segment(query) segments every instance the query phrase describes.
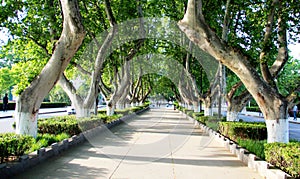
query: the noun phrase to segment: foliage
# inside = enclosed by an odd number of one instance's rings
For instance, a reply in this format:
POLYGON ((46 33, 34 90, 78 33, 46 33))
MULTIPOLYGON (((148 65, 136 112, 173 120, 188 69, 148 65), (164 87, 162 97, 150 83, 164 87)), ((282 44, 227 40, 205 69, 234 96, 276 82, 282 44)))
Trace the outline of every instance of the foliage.
POLYGON ((57 142, 63 141, 65 139, 70 138, 70 135, 66 133, 55 134, 51 134, 45 133, 47 134, 38 134, 37 138, 35 139, 35 143, 31 146, 30 151, 30 152, 35 151, 41 148, 49 146, 54 143, 57 142))
POLYGON ((100 114, 102 113, 98 114, 98 115, 87 118, 80 118, 76 120, 78 120, 78 124, 81 130, 81 131, 85 131, 99 126, 103 124, 106 124, 114 121, 118 119, 124 115, 120 114, 117 114, 110 116, 105 115, 107 114, 100 114))
MULTIPOLYGON (((300 60, 298 59, 299 60, 291 58, 290 58, 286 65, 285 65, 283 70, 280 74, 277 80, 279 91, 285 96, 286 96, 292 93, 295 88, 296 88, 299 83, 300 85, 300 60)), ((300 97, 300 94, 297 95, 300 97)))
POLYGON ((34 142, 34 138, 32 136, 20 135, 12 133, 3 133, 5 134, 0 134, 0 153, 1 163, 3 163, 5 159, 6 159, 10 156, 20 156, 24 154, 25 152, 29 150, 31 146, 34 142))
POLYGON ((192 117, 195 119, 198 117, 204 116, 204 112, 193 112, 192 117))
POLYGON ((59 102, 64 103, 71 104, 69 97, 67 95, 59 85, 57 85, 53 87, 52 90, 51 90, 46 98, 48 98, 50 102, 59 102))
POLYGON ((73 135, 79 134, 81 131, 78 125, 78 123, 75 116, 64 116, 60 117, 57 117, 45 119, 42 119, 38 120, 38 133, 41 134, 49 133, 50 134, 59 134, 64 132, 72 136, 73 135))
POLYGON ((14 84, 14 77, 12 76, 10 68, 6 67, 0 69, 0 94, 3 94, 8 93, 11 88, 14 84))
POLYGON ((161 95, 166 99, 172 99, 175 95, 176 91, 177 93, 175 85, 173 84, 171 80, 164 76, 155 75, 156 77, 157 82, 153 84, 152 91, 150 95, 152 96, 156 96, 161 95))
POLYGON ((261 112, 260 108, 257 106, 252 106, 250 107, 246 107, 246 110, 252 112, 261 112))
POLYGON ((267 131, 265 123, 257 123, 239 122, 220 122, 219 125, 219 130, 221 134, 228 137, 233 140, 237 140, 239 138, 244 139, 263 140, 267 139, 267 131))
POLYGON ((240 146, 246 149, 250 152, 255 154, 257 156, 263 160, 265 160, 265 150, 264 145, 268 142, 265 140, 260 140, 244 139, 239 139, 238 137, 237 141, 239 146, 240 146))
POLYGON ((271 143, 265 144, 265 151, 266 161, 280 168, 284 171, 288 173, 293 177, 298 178, 300 178, 300 143, 298 142, 291 142, 286 144, 284 143, 271 143))
POLYGON ((20 94, 32 81, 40 72, 45 64, 45 62, 32 61, 29 61, 25 62, 20 62, 16 64, 12 65, 11 74, 13 80, 15 85, 13 89, 13 93, 16 95, 20 94))
MULTIPOLYGON (((122 114, 117 114, 110 116, 106 116, 105 112, 101 112, 97 115, 86 118, 77 118, 73 115, 67 116, 56 117, 44 119, 39 119, 38 122, 38 133, 41 134, 55 134, 66 133, 71 136, 74 135, 79 134, 80 132, 88 130, 96 127, 102 124, 104 124, 112 122, 117 119, 118 119, 124 115, 122 114)), ((149 103, 146 103, 142 106, 133 107, 128 109, 128 113, 133 113, 145 108, 149 106, 149 103)))
POLYGON ((197 116, 195 119, 201 123, 214 130, 217 131, 219 126, 219 122, 222 121, 216 116, 197 116))

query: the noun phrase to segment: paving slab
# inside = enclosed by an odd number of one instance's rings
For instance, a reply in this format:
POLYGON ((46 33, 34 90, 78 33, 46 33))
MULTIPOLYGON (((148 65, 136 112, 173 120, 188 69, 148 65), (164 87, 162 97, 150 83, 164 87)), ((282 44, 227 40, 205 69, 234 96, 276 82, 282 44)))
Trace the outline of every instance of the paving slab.
POLYGON ((81 178, 142 179, 156 179, 183 179, 220 178, 227 179, 241 178, 256 179, 263 178, 256 172, 247 167, 213 138, 206 134, 191 121, 188 120, 176 111, 169 109, 151 109, 151 110, 109 130, 108 129, 76 147, 72 148, 58 156, 50 159, 14 177, 15 178, 81 178))

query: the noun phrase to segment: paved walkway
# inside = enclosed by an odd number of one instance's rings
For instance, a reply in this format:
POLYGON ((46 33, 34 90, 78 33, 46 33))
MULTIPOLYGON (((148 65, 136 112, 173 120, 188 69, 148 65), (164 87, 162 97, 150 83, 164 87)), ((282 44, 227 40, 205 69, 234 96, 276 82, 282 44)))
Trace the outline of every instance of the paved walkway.
POLYGON ((205 134, 190 121, 183 118, 181 114, 171 109, 151 109, 151 110, 112 129, 104 131, 101 135, 90 139, 86 142, 63 153, 61 156, 53 158, 13 178, 90 178, 137 179, 145 178, 158 179, 168 179, 195 178, 199 179, 204 178, 229 179, 240 178, 247 179, 262 178, 259 174, 248 168, 233 155, 211 138, 205 134))

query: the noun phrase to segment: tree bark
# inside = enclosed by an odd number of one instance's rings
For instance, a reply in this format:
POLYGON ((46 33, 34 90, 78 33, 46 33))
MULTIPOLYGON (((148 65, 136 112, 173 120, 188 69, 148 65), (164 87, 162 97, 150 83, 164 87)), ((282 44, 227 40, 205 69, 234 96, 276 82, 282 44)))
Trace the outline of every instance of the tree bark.
POLYGON ((61 4, 63 13, 63 29, 60 38, 57 42, 52 55, 50 59, 39 75, 33 80, 29 87, 26 88, 20 95, 17 100, 15 116, 16 122, 16 133, 21 134, 27 134, 36 137, 37 133, 37 118, 39 109, 42 102, 44 98, 54 86, 58 80, 60 76, 67 66, 81 44, 85 36, 85 32, 81 21, 81 16, 79 12, 78 2, 76 0, 74 1, 61 0, 61 4))

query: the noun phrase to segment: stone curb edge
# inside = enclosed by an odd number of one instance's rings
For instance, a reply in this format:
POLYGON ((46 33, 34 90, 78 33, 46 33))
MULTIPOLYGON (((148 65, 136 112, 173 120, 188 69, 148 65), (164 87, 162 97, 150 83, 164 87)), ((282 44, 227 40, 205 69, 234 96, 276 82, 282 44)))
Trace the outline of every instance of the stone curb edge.
POLYGON ((8 162, 10 163, 4 163, 0 164, 0 178, 3 179, 9 178, 17 174, 24 172, 28 168, 30 168, 37 165, 42 162, 46 161, 48 158, 60 155, 63 152, 70 148, 82 143, 88 139, 86 138, 92 137, 96 135, 105 130, 105 128, 111 129, 112 128, 135 116, 135 115, 140 114, 150 109, 149 107, 148 107, 134 113, 129 114, 103 126, 99 126, 97 127, 83 132, 78 135, 75 135, 70 138, 57 143, 53 143, 50 147, 42 148, 27 155, 24 155, 20 157, 18 161, 8 162))
POLYGON ((267 179, 292 179, 293 177, 281 170, 276 168, 271 164, 267 162, 260 159, 260 158, 241 147, 236 143, 228 138, 208 127, 191 117, 180 111, 180 113, 184 115, 188 120, 193 121, 195 125, 197 125, 205 131, 210 137, 214 137, 214 140, 216 140, 220 143, 228 150, 233 154, 249 168, 259 173, 259 174, 267 179))

